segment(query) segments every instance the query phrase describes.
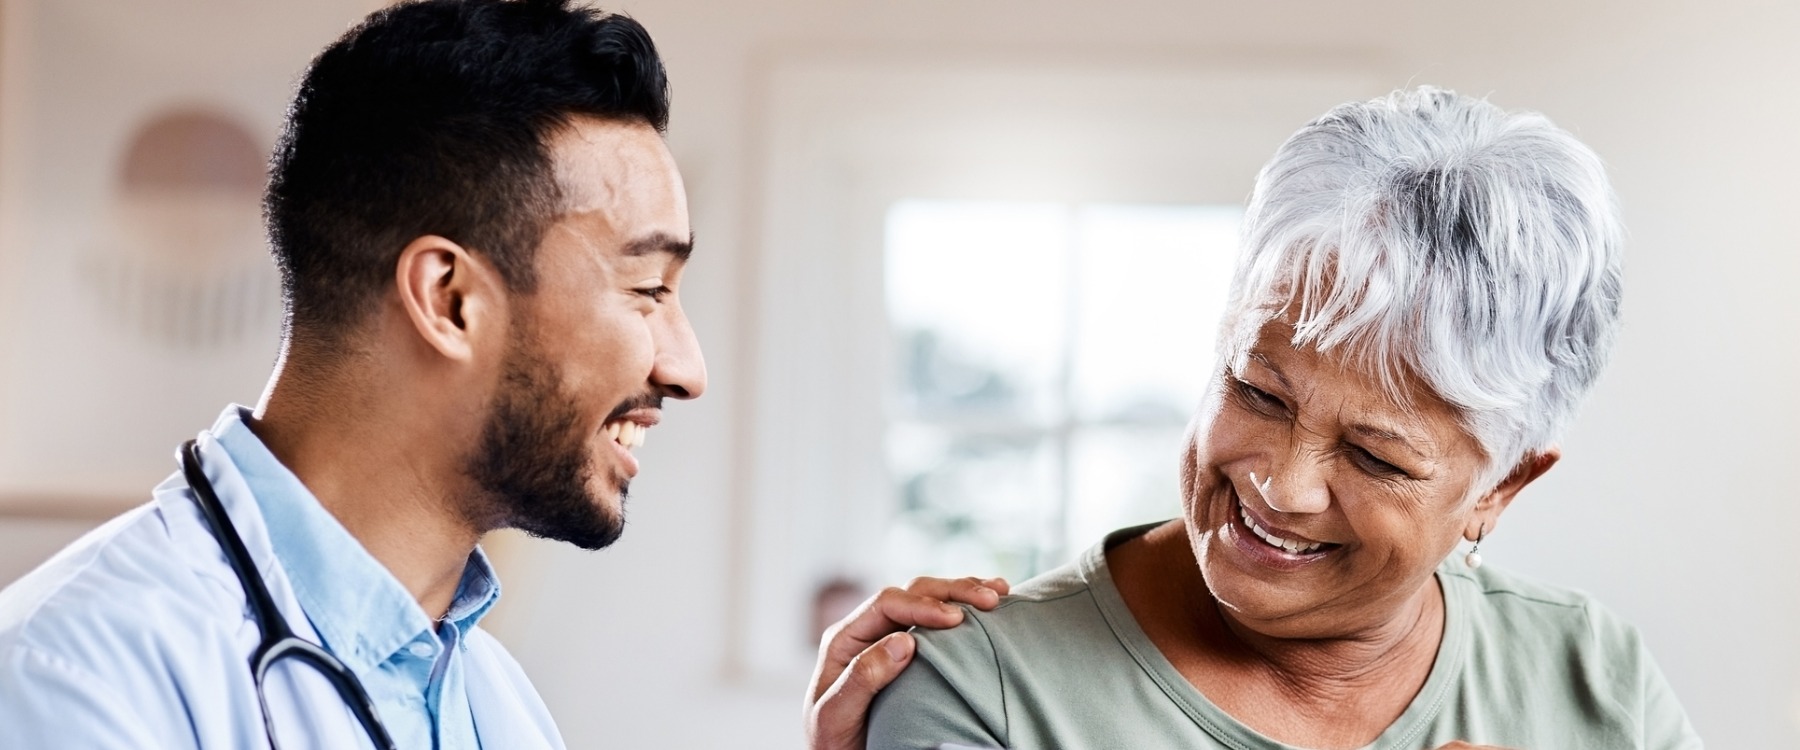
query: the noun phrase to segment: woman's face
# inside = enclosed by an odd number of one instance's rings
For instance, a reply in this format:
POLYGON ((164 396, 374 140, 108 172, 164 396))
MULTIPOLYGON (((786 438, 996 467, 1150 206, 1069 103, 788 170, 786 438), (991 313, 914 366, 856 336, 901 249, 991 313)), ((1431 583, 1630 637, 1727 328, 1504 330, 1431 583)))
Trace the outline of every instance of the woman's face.
POLYGON ((1293 327, 1279 319, 1265 324, 1241 371, 1224 371, 1190 426, 1182 478, 1187 527, 1208 588, 1234 619, 1255 631, 1273 637, 1348 637, 1394 618, 1427 585, 1436 565, 1501 504, 1474 497, 1472 485, 1486 464, 1478 444, 1461 428, 1454 410, 1414 379, 1405 383, 1412 404, 1403 407, 1387 399, 1372 373, 1355 372, 1336 358, 1292 347, 1293 327))

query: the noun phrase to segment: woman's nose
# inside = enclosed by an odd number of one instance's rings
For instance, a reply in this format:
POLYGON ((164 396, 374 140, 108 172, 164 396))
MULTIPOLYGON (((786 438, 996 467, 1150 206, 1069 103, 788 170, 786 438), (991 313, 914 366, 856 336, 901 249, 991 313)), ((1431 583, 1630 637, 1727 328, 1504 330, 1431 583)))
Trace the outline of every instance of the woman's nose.
POLYGON ((1323 513, 1330 505, 1330 491, 1318 461, 1305 455, 1296 455, 1267 467, 1268 476, 1251 471, 1251 480, 1270 509, 1282 513, 1323 513))

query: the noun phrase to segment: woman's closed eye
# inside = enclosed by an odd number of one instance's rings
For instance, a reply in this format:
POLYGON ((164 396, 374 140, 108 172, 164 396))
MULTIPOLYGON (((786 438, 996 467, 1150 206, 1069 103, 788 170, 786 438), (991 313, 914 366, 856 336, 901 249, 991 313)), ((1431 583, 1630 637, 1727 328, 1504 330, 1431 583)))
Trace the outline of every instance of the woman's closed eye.
POLYGON ((1253 410, 1268 416, 1283 416, 1287 414, 1287 407, 1285 403, 1275 396, 1255 386, 1244 380, 1233 378, 1234 389, 1241 400, 1253 410))
POLYGON ((1344 450, 1354 464, 1366 472, 1374 476, 1382 478, 1398 478, 1408 476, 1406 471, 1378 457, 1362 447, 1351 444, 1345 444, 1344 450))

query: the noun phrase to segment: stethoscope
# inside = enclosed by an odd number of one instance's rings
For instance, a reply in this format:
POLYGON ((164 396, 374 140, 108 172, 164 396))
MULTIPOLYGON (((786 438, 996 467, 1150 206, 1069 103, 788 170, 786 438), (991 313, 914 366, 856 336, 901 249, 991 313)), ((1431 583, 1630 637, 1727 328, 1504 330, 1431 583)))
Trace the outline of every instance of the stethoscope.
POLYGON ((343 663, 321 647, 295 635, 286 619, 280 614, 256 567, 202 469, 195 440, 188 440, 182 445, 181 458, 186 480, 194 492, 201 510, 212 533, 218 540, 233 571, 242 584, 261 634, 261 642, 251 654, 249 661, 270 747, 279 750, 264 688, 265 678, 275 663, 284 658, 291 657, 312 667, 332 684, 378 750, 396 750, 396 746, 376 714, 371 699, 358 679, 343 663))

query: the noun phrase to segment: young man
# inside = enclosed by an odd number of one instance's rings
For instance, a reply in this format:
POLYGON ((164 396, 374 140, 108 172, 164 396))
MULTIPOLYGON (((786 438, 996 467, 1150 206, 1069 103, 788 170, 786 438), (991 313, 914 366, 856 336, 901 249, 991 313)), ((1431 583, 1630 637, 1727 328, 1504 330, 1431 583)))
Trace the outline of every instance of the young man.
MULTIPOLYGON (((628 484, 640 469, 632 450, 659 421, 664 400, 698 398, 706 386, 704 363, 678 294, 692 242, 682 181, 661 136, 669 111, 665 73, 647 33, 631 19, 568 6, 565 0, 429 0, 379 11, 319 55, 301 83, 272 166, 266 216, 289 307, 282 357, 256 410, 233 406, 179 454, 184 469, 156 489, 154 500, 106 524, 0 594, 0 728, 19 747, 183 748, 304 747, 561 748, 555 725, 518 665, 476 624, 498 597, 498 585, 477 543, 487 531, 508 527, 598 550, 622 533, 628 484), (288 628, 303 642, 272 645, 288 628)), ((952 626, 962 615, 942 599, 993 606, 1004 582, 922 580, 874 598, 827 638, 806 710, 814 748, 859 748, 867 702, 912 657, 907 625, 952 626)))

